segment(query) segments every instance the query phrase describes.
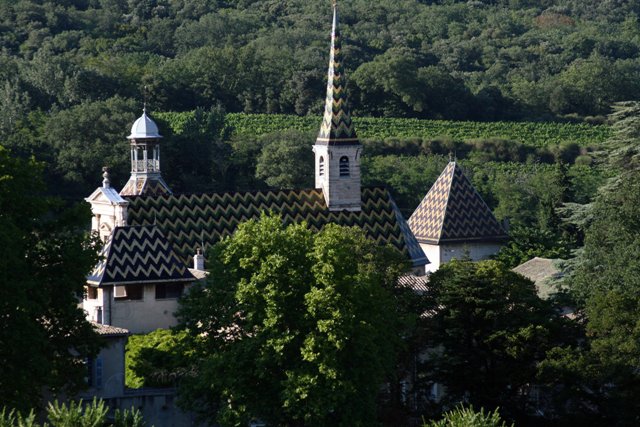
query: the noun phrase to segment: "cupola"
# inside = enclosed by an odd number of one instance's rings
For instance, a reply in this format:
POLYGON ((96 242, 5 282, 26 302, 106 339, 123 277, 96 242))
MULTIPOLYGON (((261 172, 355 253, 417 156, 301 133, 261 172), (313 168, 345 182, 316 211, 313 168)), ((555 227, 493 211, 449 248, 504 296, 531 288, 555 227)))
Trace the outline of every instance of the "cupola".
POLYGON ((143 114, 136 120, 132 126, 130 135, 126 138, 130 140, 131 154, 131 177, 119 194, 123 196, 148 195, 171 194, 170 189, 161 177, 160 162, 160 141, 162 136, 159 132, 158 125, 148 116, 146 106, 143 109, 143 114))

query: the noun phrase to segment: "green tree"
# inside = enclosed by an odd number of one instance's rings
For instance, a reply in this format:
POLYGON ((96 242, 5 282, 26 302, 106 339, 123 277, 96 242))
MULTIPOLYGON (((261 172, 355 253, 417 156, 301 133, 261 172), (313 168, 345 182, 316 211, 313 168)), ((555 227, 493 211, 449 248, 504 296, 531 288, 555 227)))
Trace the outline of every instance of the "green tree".
POLYGON ((0 260, 0 316, 3 325, 0 329, 0 364, 3 368, 0 373, 0 405, 23 410, 38 402, 44 387, 55 393, 66 389, 73 390, 84 386, 83 358, 95 355, 99 347, 97 334, 86 320, 84 312, 78 308, 78 298, 82 297, 86 275, 97 261, 96 249, 83 230, 77 227, 80 212, 83 219, 88 217, 86 210, 63 211, 60 205, 43 197, 42 164, 12 158, 6 149, 0 146, 0 260))
POLYGON ((313 135, 298 131, 292 130, 291 131, 281 132, 263 137, 264 143, 261 153, 258 158, 256 166, 256 177, 265 181, 269 186, 277 188, 308 188, 314 186, 314 156, 311 150, 313 135))
POLYGON ((502 420, 498 410, 490 411, 486 413, 482 407, 479 411, 475 411, 472 406, 467 408, 463 407, 459 407, 451 411, 445 413, 443 418, 441 420, 423 424, 424 427, 508 427, 507 423, 502 420))
POLYGON ((365 237, 360 229, 329 225, 315 235, 304 223, 284 227, 278 216, 264 216, 258 221, 252 220, 240 226, 234 235, 218 244, 209 256, 211 278, 205 286, 193 288, 183 302, 178 314, 181 323, 193 337, 201 337, 202 341, 193 357, 195 374, 182 380, 180 387, 181 401, 191 409, 224 425, 244 423, 255 417, 273 425, 368 425, 376 421, 376 399, 382 383, 393 368, 402 333, 410 322, 392 291, 402 266, 396 250, 380 246, 365 237))
POLYGON ((583 304, 595 293, 615 290, 631 295, 640 290, 640 264, 637 257, 640 252, 640 218, 637 213, 640 206, 640 171, 632 170, 623 174, 601 191, 594 203, 590 212, 591 222, 585 233, 585 245, 581 263, 572 280, 572 291, 577 300, 583 304))
POLYGON ((180 377, 186 374, 184 369, 187 365, 185 361, 189 355, 189 343, 187 339, 187 333, 183 331, 174 332, 170 330, 160 329, 145 335, 133 335, 128 338, 125 356, 125 366, 126 372, 125 377, 127 386, 131 388, 150 387, 170 387, 175 386, 180 377))
POLYGON ((424 382, 442 384, 447 389, 443 404, 462 401, 484 408, 502 407, 507 415, 512 418, 526 413, 529 387, 535 382, 538 364, 559 339, 563 324, 559 316, 548 303, 538 298, 533 282, 503 267, 495 261, 487 261, 476 263, 468 261, 451 261, 430 276, 430 288, 431 314, 424 324, 426 343, 431 349, 421 371, 424 382))

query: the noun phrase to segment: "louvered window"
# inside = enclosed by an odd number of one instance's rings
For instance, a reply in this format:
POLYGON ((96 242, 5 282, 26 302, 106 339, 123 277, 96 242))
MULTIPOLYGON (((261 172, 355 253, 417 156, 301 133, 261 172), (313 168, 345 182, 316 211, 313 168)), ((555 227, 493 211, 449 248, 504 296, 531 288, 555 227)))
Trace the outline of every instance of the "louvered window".
POLYGON ((324 157, 322 155, 319 160, 319 176, 324 176, 325 170, 324 171, 325 167, 324 157))
POLYGON ((348 156, 344 156, 340 158, 339 163, 339 173, 341 177, 346 177, 350 176, 349 161, 348 156))

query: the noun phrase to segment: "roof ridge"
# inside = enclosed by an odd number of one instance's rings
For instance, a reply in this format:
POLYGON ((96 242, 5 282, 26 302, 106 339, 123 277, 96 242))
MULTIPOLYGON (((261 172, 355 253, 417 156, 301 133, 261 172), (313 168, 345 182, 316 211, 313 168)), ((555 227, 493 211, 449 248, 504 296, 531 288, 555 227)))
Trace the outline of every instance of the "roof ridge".
MULTIPOLYGON (((448 170, 451 163, 453 163, 453 166, 450 172, 451 177, 449 180, 449 187, 446 195, 444 212, 442 220, 440 224, 440 228, 437 234, 438 238, 438 243, 440 242, 447 218, 447 215, 449 210, 451 197, 451 190, 453 186, 453 182, 455 178, 455 174, 457 165, 458 164, 454 161, 449 163, 442 173, 441 176, 445 174, 448 170)), ((438 180, 441 178, 439 176, 438 180)))

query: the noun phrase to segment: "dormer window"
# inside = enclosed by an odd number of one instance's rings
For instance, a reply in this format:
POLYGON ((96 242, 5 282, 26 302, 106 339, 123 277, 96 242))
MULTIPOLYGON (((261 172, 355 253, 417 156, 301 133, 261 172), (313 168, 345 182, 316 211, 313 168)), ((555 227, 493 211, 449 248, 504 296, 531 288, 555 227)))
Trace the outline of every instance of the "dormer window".
POLYGON ((339 161, 339 173, 340 177, 346 177, 350 176, 349 161, 348 157, 346 156, 342 156, 339 161))
POLYGON ((320 156, 319 163, 319 176, 324 176, 324 172, 325 166, 324 157, 322 156, 320 156))

